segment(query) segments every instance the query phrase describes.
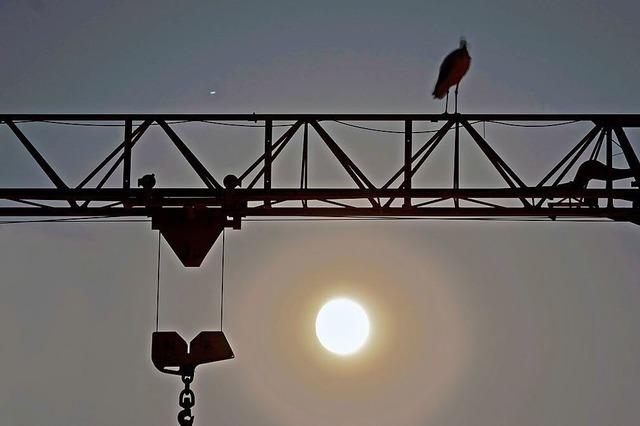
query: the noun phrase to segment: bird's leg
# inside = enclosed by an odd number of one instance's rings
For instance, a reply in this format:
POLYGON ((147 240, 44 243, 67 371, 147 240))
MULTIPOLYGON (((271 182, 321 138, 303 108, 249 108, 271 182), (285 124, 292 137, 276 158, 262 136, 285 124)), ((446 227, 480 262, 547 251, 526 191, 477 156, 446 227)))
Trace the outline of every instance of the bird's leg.
POLYGON ((455 113, 459 112, 458 111, 458 92, 459 84, 460 83, 456 84, 455 95, 455 113))
POLYGON ((448 112, 448 99, 449 91, 447 91, 446 98, 445 106, 445 110, 444 114, 447 114, 448 112))

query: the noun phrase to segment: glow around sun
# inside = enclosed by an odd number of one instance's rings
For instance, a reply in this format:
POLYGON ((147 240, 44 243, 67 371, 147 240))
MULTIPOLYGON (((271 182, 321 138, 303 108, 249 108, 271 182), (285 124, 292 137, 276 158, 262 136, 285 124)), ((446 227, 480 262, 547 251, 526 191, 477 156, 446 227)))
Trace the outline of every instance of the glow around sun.
POLYGON ((327 301, 317 314, 315 326, 317 338, 325 349, 337 355, 346 356, 354 354, 362 348, 368 339, 370 328, 369 319, 366 312, 361 305, 350 299, 346 298, 338 298, 327 301))

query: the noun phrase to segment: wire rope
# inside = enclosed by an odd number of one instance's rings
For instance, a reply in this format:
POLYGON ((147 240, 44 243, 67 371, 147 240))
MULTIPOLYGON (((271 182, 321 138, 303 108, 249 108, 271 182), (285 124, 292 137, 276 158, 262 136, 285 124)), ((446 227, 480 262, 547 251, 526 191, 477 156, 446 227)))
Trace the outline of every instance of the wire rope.
POLYGON ((159 311, 160 289, 160 276, 161 254, 161 234, 158 230, 158 237, 157 260, 157 269, 156 292, 156 308, 155 327, 156 333, 159 329, 159 311))
POLYGON ((538 124, 523 124, 506 122, 493 120, 487 120, 487 122, 491 123, 510 127, 531 128, 540 128, 557 127, 569 125, 574 124, 581 121, 579 120, 573 120, 556 123, 538 124))
POLYGON ((223 228, 222 237, 222 244, 221 267, 221 280, 220 303, 220 330, 223 331, 224 307, 224 288, 225 266, 225 231, 223 228))

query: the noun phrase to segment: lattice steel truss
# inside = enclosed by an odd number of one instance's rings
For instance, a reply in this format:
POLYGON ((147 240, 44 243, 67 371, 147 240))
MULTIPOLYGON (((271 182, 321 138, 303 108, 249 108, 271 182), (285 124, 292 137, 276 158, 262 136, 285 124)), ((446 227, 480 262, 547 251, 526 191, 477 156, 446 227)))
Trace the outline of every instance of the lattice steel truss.
POLYGON ((624 129, 640 126, 640 115, 597 115, 463 114, 443 115, 370 114, 194 115, 0 115, 0 121, 23 146, 50 180, 54 188, 3 188, 0 181, 0 216, 30 216, 45 217, 104 216, 108 217, 151 216, 154 229, 159 229, 186 266, 198 266, 225 226, 240 229, 242 219, 250 216, 315 217, 428 217, 497 218, 521 217, 556 218, 597 218, 640 223, 640 163, 624 129), (481 122, 534 127, 580 122, 587 122, 591 129, 540 181, 527 184, 473 126, 481 122), (63 180, 21 129, 32 122, 119 126, 124 129, 122 142, 74 187, 63 180), (188 121, 259 127, 264 130, 262 153, 246 170, 219 178, 196 156, 173 128, 188 121), (381 122, 400 124, 405 131, 383 131, 403 134, 403 164, 383 185, 375 186, 353 156, 348 155, 326 129, 328 121, 364 128, 360 123, 381 122), (201 187, 155 188, 155 178, 148 176, 141 180, 142 188, 131 188, 131 166, 134 149, 150 126, 158 126, 178 150, 201 181, 201 187), (461 134, 466 134, 502 178, 501 187, 460 187, 460 146, 461 134), (309 146, 311 140, 325 145, 350 179, 351 187, 315 187, 308 176, 309 146), (416 187, 414 177, 437 147, 445 144, 453 144, 451 185, 446 187, 416 187), (294 139, 302 143, 299 186, 294 187, 275 187, 272 182, 274 162, 294 139), (122 173, 122 186, 104 187, 116 172, 122 173), (428 123, 438 127, 431 131, 413 131, 416 123, 428 123), (415 133, 430 133, 426 142, 414 145, 415 133), (613 155, 624 155, 625 167, 613 167, 613 155), (620 146, 621 153, 613 154, 613 144, 620 146), (588 187, 594 181, 600 181, 599 187, 588 187))
POLYGON ((359 114, 311 115, 295 114, 273 115, 252 114, 242 115, 57 115, 0 115, 0 122, 8 127, 51 181, 53 188, 0 188, 0 199, 16 203, 0 207, 1 216, 153 216, 158 210, 179 207, 209 207, 236 221, 248 216, 401 216, 464 217, 596 217, 627 221, 638 221, 640 163, 625 131, 626 127, 640 127, 640 115, 529 115, 521 114, 445 115, 359 114), (515 123, 546 123, 560 121, 592 122, 593 127, 553 169, 538 182, 526 184, 471 124, 481 121, 515 123), (124 130, 123 141, 84 179, 75 186, 63 181, 21 129, 24 122, 120 123, 124 130), (187 122, 254 123, 264 127, 264 152, 246 170, 222 179, 209 170, 176 132, 170 123, 187 122), (331 120, 346 123, 381 122, 401 122, 404 126, 404 163, 383 185, 375 186, 352 156, 346 154, 322 124, 331 120), (135 147, 151 125, 159 125, 202 181, 202 188, 131 188, 131 159, 135 147), (319 188, 309 185, 307 169, 309 132, 317 134, 352 180, 352 188, 319 188), (503 179, 504 188, 461 188, 459 182, 460 171, 459 152, 461 132, 466 132, 503 179), (438 146, 444 143, 453 143, 454 149, 451 186, 447 188, 415 187, 412 178, 438 146), (296 136, 301 137, 303 146, 300 186, 294 188, 280 188, 272 186, 272 170, 279 155, 296 136), (420 122, 435 123, 439 126, 425 143, 414 147, 414 124, 420 122), (612 168, 613 142, 621 146, 628 168, 612 168), (104 188, 105 182, 116 172, 122 172, 122 187, 104 188), (291 123, 278 137, 274 137, 274 123, 291 123), (606 182, 605 188, 588 188, 591 179, 606 182), (578 159, 591 147, 592 153, 589 161, 578 164, 578 159), (65 205, 52 205, 56 201, 64 201, 65 205))

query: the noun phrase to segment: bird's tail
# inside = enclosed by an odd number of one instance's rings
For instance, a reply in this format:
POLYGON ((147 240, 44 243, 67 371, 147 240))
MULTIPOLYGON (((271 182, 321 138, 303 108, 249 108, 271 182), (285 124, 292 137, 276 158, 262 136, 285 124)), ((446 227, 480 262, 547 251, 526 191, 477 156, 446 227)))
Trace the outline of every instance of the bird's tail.
POLYGON ((441 99, 443 99, 447 93, 447 91, 443 86, 437 85, 436 85, 434 89, 432 94, 434 98, 441 99))

